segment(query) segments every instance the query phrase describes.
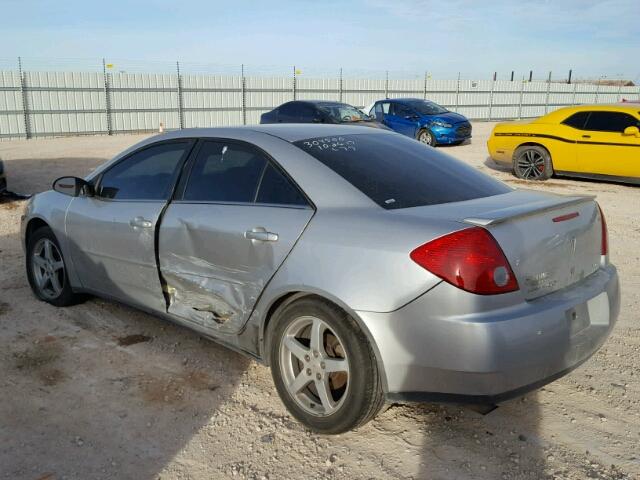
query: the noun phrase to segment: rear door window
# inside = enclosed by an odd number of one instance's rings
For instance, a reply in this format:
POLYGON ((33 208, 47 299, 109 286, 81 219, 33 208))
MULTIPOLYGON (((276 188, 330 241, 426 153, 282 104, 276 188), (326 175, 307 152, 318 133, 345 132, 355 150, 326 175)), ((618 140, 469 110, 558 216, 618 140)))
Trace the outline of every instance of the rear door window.
POLYGON ((350 183, 382 208, 395 209, 462 201, 502 194, 512 191, 506 185, 447 155, 404 136, 379 133, 311 138, 295 142, 296 146, 311 155, 350 183))
POLYGON ((308 203, 300 191, 280 170, 270 162, 266 167, 259 185, 259 189, 256 198, 256 203, 297 206, 306 206, 308 203))
POLYGON ((250 203, 254 201, 259 181, 267 162, 266 157, 259 151, 247 145, 214 141, 205 141, 201 147, 198 153, 185 188, 183 199, 188 201, 250 203))
POLYGON ((299 115, 299 110, 297 102, 289 102, 279 107, 278 112, 278 120, 286 122, 292 122, 296 120, 299 115))
POLYGON ((313 119, 319 116, 316 110, 311 105, 305 104, 299 104, 298 109, 298 114, 297 121, 304 123, 312 123, 313 119))
POLYGON ((197 154, 182 196, 183 201, 222 203, 255 203, 294 206, 308 206, 306 198, 298 188, 261 150, 248 144, 219 141, 204 141, 197 154))
POLYGON ((591 112, 586 111, 582 111, 584 112, 579 112, 575 113, 567 118, 562 123, 568 126, 578 129, 583 129, 588 118, 591 112))
POLYGON ((628 126, 636 126, 640 127, 640 121, 631 115, 621 112, 593 111, 589 117, 586 124, 585 129, 592 131, 613 132, 622 133, 628 126))

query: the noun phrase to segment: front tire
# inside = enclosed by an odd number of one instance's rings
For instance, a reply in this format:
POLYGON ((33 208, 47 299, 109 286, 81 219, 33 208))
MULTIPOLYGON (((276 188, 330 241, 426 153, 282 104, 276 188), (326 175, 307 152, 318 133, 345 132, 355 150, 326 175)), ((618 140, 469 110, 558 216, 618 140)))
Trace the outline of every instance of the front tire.
POLYGON ((273 379, 282 401, 293 416, 312 431, 325 434, 337 434, 350 430, 366 423, 378 413, 384 404, 384 395, 374 353, 367 338, 353 318, 331 303, 313 296, 309 296, 290 303, 280 310, 270 326, 270 362, 273 379))
POLYGON ((26 265, 28 281, 33 292, 39 299, 58 307, 62 307, 72 305, 78 302, 79 298, 72 290, 68 278, 66 264, 62 255, 59 244, 53 232, 49 227, 44 226, 39 228, 28 237, 26 252, 26 265))
POLYGON ((429 146, 434 146, 436 145, 436 141, 434 136, 433 135, 430 131, 426 129, 423 129, 419 131, 417 136, 417 140, 422 143, 429 146))
POLYGON ((541 146, 531 145, 525 145, 516 149, 513 158, 513 172, 518 178, 526 180, 543 181, 549 179, 553 174, 553 167, 551 157, 548 151, 541 146))

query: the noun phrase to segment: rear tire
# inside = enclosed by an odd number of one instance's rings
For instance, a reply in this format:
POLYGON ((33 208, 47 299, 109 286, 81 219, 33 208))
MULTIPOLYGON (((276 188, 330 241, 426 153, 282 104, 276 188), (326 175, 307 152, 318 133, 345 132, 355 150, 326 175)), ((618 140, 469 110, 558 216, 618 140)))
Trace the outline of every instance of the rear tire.
POLYGON ((548 151, 544 147, 533 145, 527 145, 516 148, 513 158, 513 171, 516 176, 521 179, 526 180, 543 181, 549 179, 553 174, 553 167, 551 157, 548 151))
POLYGON ((385 399, 375 356, 367 338, 353 318, 331 303, 310 295, 284 306, 270 324, 270 362, 273 379, 280 397, 291 414, 306 427, 315 432, 325 434, 338 434, 365 424, 381 410, 385 399))
POLYGON ((27 240, 26 257, 26 265, 28 281, 33 292, 39 299, 58 307, 62 307, 72 305, 79 302, 82 298, 73 292, 68 280, 67 267, 58 242, 52 230, 48 226, 43 226, 34 231, 27 240))

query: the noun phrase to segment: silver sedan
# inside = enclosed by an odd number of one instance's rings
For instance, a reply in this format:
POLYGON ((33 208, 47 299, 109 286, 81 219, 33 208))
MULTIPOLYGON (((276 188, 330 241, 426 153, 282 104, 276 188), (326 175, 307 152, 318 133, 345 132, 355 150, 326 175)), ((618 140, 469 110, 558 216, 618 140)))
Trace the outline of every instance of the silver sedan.
POLYGON ((109 161, 86 178, 64 177, 55 181, 53 190, 36 195, 28 204, 22 227, 29 283, 39 298, 61 308, 78 301, 87 293, 120 301, 181 324, 271 366, 274 382, 284 404, 297 419, 314 431, 337 434, 368 422, 387 402, 422 401, 494 404, 550 382, 586 361, 604 342, 619 315, 619 289, 616 268, 609 263, 606 223, 593 197, 567 196, 513 189, 444 154, 398 134, 361 127, 322 125, 272 125, 241 128, 180 130, 147 139, 109 161))

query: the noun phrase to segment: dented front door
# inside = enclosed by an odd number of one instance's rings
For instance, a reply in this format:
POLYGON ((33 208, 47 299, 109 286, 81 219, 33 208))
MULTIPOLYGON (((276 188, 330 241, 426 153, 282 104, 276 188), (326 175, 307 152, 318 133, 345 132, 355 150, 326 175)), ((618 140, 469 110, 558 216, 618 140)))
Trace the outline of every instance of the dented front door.
POLYGON ((292 249, 314 212, 310 207, 299 208, 249 204, 242 205, 203 203, 187 203, 175 202, 169 205, 162 222, 159 238, 159 259, 168 305, 168 312, 203 329, 228 333, 237 332, 248 319, 261 292, 292 249))

